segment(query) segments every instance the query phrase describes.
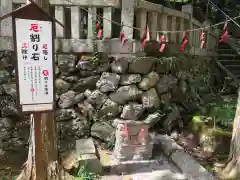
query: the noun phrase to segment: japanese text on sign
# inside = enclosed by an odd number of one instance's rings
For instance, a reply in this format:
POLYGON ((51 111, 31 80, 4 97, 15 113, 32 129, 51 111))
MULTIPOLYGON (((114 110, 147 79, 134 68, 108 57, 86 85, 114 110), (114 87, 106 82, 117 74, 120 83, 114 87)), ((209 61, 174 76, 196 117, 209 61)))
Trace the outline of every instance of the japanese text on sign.
POLYGON ((47 21, 42 21, 23 19, 19 19, 15 18, 16 26, 16 34, 18 69, 19 93, 20 97, 19 97, 21 105, 42 104, 53 103, 53 72, 52 45, 52 23, 47 21))

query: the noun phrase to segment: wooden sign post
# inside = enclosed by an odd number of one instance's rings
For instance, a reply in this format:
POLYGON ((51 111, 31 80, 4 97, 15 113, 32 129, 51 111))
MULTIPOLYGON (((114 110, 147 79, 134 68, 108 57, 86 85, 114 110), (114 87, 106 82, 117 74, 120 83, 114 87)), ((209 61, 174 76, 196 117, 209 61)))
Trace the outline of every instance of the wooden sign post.
POLYGON ((17 59, 16 70, 18 86, 19 107, 21 112, 26 113, 34 113, 39 112, 54 111, 54 106, 53 79, 54 74, 53 45, 53 22, 49 20, 43 18, 45 16, 38 16, 42 18, 27 19, 19 16, 14 18, 14 43, 16 51, 15 51, 17 59))
POLYGON ((31 114, 31 122, 29 151, 29 155, 27 165, 34 171, 24 176, 36 176, 32 179, 40 180, 44 180, 48 179, 49 164, 58 160, 56 130, 54 117, 55 103, 54 82, 55 78, 54 67, 54 34, 55 20, 35 3, 31 1, 32 2, 0 18, 1 20, 9 16, 12 16, 13 22, 13 36, 14 50, 16 62, 15 66, 17 83, 18 107, 20 114, 31 114))

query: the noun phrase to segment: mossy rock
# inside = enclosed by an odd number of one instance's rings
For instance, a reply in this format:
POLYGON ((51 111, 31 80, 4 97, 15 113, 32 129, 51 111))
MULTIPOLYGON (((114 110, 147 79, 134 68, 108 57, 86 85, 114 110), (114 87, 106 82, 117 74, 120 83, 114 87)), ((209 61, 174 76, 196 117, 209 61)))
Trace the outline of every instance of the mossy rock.
POLYGON ((228 153, 231 141, 232 134, 231 132, 227 132, 220 129, 216 129, 211 127, 205 126, 199 134, 199 141, 202 148, 205 151, 213 153, 228 153))
POLYGON ((201 116, 194 116, 190 124, 189 123, 189 128, 197 135, 199 142, 200 145, 204 151, 212 153, 219 152, 223 153, 227 153, 229 150, 232 134, 232 132, 225 131, 221 129, 213 128, 213 126, 207 125, 204 121, 204 119, 207 117, 201 116))

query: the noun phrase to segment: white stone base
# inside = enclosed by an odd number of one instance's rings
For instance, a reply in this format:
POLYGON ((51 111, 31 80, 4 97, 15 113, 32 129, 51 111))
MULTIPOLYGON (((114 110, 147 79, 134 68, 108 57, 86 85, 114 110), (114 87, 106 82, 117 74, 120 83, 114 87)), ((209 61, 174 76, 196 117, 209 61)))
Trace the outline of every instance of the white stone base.
POLYGON ((149 135, 148 130, 149 127, 145 123, 140 121, 122 120, 117 120, 116 122, 115 120, 116 126, 116 139, 114 153, 115 158, 119 160, 119 161, 140 160, 145 160, 150 159, 152 155, 153 143, 152 139, 149 135))

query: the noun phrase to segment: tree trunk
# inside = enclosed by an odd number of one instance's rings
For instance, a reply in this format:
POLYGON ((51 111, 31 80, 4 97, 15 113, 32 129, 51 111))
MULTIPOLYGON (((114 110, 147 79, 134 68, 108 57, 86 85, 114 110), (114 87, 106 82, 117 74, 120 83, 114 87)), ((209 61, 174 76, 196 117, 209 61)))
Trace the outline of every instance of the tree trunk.
MULTIPOLYGON (((69 180, 74 179, 70 175, 63 170, 58 163, 58 158, 57 139, 58 141, 56 130, 56 126, 55 121, 54 112, 49 112, 47 113, 36 113, 33 115, 31 115, 30 124, 30 129, 29 148, 28 157, 27 161, 24 166, 22 173, 18 176, 17 180, 69 180)), ((49 0, 34 0, 39 6, 43 8, 47 11, 49 11, 49 0)))
POLYGON ((229 160, 227 164, 221 173, 219 173, 219 177, 222 179, 232 179, 237 178, 235 179, 240 179, 240 129, 239 131, 240 123, 240 87, 238 90, 238 97, 236 111, 234 120, 232 137, 230 149, 229 160))

